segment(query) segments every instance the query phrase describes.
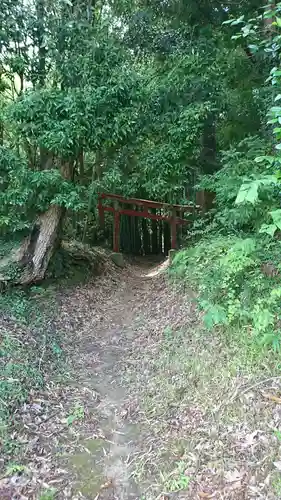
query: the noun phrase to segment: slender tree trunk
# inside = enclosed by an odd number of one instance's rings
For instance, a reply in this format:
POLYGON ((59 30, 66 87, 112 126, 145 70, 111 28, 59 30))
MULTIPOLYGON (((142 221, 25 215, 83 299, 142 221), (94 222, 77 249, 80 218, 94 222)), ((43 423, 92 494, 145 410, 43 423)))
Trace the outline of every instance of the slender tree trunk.
POLYGON ((209 117, 206 119, 203 130, 201 160, 202 169, 203 173, 207 174, 211 174, 215 172, 218 168, 216 147, 216 132, 215 119, 214 114, 210 113, 209 117))
POLYGON ((0 117, 0 146, 3 146, 4 144, 4 125, 2 120, 1 119, 0 117))
POLYGON ((143 218, 142 219, 142 228, 143 246, 143 253, 144 255, 148 255, 151 253, 150 240, 150 235, 148 229, 148 223, 147 219, 143 218))
MULTIPOLYGON (((264 25, 266 33, 269 38, 271 38, 274 32, 273 20, 274 22, 273 16, 271 17, 264 18, 264 25)), ((268 6, 268 10, 272 10, 273 11, 275 7, 275 2, 268 3, 266 0, 265 5, 268 6)))
MULTIPOLYGON (((157 220, 153 220, 151 221, 152 233, 152 239, 151 243, 152 249, 152 254, 156 255, 159 253, 158 244, 158 222, 157 220)), ((157 210, 155 209, 151 209, 152 213, 156 214, 157 210)))
POLYGON ((164 221, 163 226, 164 246, 164 254, 167 256, 171 247, 171 235, 170 224, 164 221))
POLYGON ((36 3, 37 27, 37 35, 38 57, 38 81, 40 88, 44 87, 45 83, 46 75, 46 56, 45 39, 44 41, 45 33, 45 0, 37 0, 36 3))
POLYGON ((158 241, 159 251, 161 254, 164 253, 163 244, 163 221, 159 221, 159 226, 158 237, 158 241))

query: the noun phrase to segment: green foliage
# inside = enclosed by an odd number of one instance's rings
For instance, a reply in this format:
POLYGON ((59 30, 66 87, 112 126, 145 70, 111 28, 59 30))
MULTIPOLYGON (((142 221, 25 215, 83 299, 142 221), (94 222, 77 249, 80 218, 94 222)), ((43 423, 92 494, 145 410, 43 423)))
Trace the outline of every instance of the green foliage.
POLYGON ((183 491, 187 489, 189 485, 191 478, 185 473, 186 465, 184 461, 181 461, 176 464, 174 471, 167 477, 160 473, 161 477, 165 491, 172 493, 183 491))
MULTIPOLYGON (((281 228, 280 195, 280 159, 278 155, 279 143, 275 147, 275 154, 271 141, 256 137, 249 137, 222 154, 222 167, 215 175, 202 177, 200 186, 216 193, 216 205, 213 211, 214 217, 212 222, 205 230, 213 235, 194 248, 184 251, 178 255, 173 264, 175 273, 181 273, 194 283, 198 291, 200 305, 205 312, 205 326, 211 328, 217 325, 236 325, 263 345, 271 346, 275 350, 280 350, 280 268, 279 257, 280 245, 278 237, 281 228)), ((274 59, 280 50, 279 21, 278 14, 281 10, 281 4, 277 3, 276 7, 248 21, 243 14, 237 19, 231 19, 225 23, 242 28, 240 33, 232 37, 244 45, 243 38, 251 40, 249 47, 253 58, 258 53, 263 57, 269 54, 268 64, 274 64, 274 59), (276 36, 260 39, 260 27, 267 19, 271 20, 277 31, 276 36)), ((275 140, 279 141, 281 137, 278 125, 281 114, 281 108, 277 105, 271 107, 268 125, 275 125, 273 132, 275 140)), ((273 66, 268 81, 278 90, 280 75, 280 68, 273 66)), ((275 101, 279 101, 281 95, 275 95, 275 101)))
POLYGON ((273 185, 276 183, 276 179, 272 176, 266 176, 268 177, 260 178, 255 180, 249 181, 245 181, 241 187, 237 195, 235 202, 236 204, 249 203, 253 204, 258 200, 259 196, 259 192, 262 187, 266 185, 273 185))
POLYGON ((6 453, 13 455, 17 442, 9 440, 9 432, 13 423, 12 418, 13 412, 27 400, 31 390, 38 389, 43 387, 43 376, 41 372, 38 368, 38 361, 36 357, 39 351, 33 351, 33 346, 18 335, 11 335, 11 333, 3 331, 0 348, 0 372, 1 376, 0 389, 1 410, 0 411, 0 435, 3 447, 6 453))
POLYGON ((31 387, 41 387, 43 382, 42 376, 36 367, 36 363, 31 363, 30 357, 31 353, 25 353, 23 349, 21 351, 19 341, 12 338, 8 335, 4 335, 1 344, 1 377, 0 390, 1 398, 5 403, 7 408, 13 408, 26 400, 31 387), (23 354, 25 356, 15 361, 15 355, 16 351, 18 355, 23 354))
POLYGON ((207 328, 212 328, 217 325, 237 325, 241 328, 245 328, 245 334, 251 335, 255 341, 265 345, 271 345, 275 350, 280 348, 280 325, 281 285, 280 274, 281 268, 279 260, 280 242, 265 241, 256 237, 246 238, 230 236, 216 237, 204 240, 195 247, 185 250, 177 254, 173 262, 172 270, 173 274, 182 276, 198 290, 198 299, 200 307, 205 311, 204 320, 207 328))
POLYGON ((50 204, 56 204, 72 210, 81 210, 85 205, 82 199, 83 188, 63 179, 59 171, 55 169, 36 171, 29 169, 24 159, 20 159, 11 151, 7 148, 0 146, 0 169, 2 176, 0 182, 2 188, 0 194, 0 234, 4 235, 10 232, 16 233, 28 229, 35 215, 46 210, 50 204))
POLYGON ((68 211, 67 233, 92 241, 97 238, 96 199, 97 191, 112 191, 126 195, 152 198, 170 202, 186 202, 186 189, 192 190, 200 173, 212 173, 219 168, 220 160, 219 150, 260 130, 263 118, 265 100, 260 88, 265 72, 261 65, 253 65, 244 51, 232 45, 231 36, 221 24, 227 17, 255 11, 257 1, 228 6, 227 13, 223 3, 205 2, 199 9, 196 1, 179 4, 174 0, 164 6, 158 2, 116 0, 105 7, 104 2, 96 1, 94 10, 79 2, 72 7, 70 2, 40 2, 33 0, 27 6, 24 1, 5 0, 1 14, 1 50, 0 139, 0 171, 4 170, 0 215, 0 231, 5 234, 28 231, 33 221, 52 204, 58 204, 68 211))
POLYGON ((55 488, 49 488, 42 492, 39 498, 39 500, 55 500, 55 499, 57 495, 57 489, 55 488))
POLYGON ((92 23, 86 7, 78 6, 72 11, 70 4, 62 2, 51 2, 47 7, 44 1, 39 4, 35 1, 30 2, 28 9, 21 2, 18 6, 12 2, 5 2, 2 21, 8 40, 1 31, 2 42, 6 49, 0 56, 5 78, 11 82, 12 96, 3 88, 3 114, 1 109, 0 130, 2 134, 0 142, 1 199, 0 220, 0 230, 3 234, 28 230, 33 221, 53 203, 73 212, 85 213, 89 205, 88 200, 91 196, 92 165, 84 172, 80 171, 78 161, 89 153, 104 153, 117 148, 135 134, 136 115, 142 93, 141 78, 131 63, 131 56, 121 40, 112 29, 111 11, 102 16, 102 6, 97 2, 92 23), (21 44, 17 54, 10 48, 14 44, 21 44), (26 34, 19 40, 17 33, 22 31, 26 34))
MULTIPOLYGON (((15 410, 28 400, 31 393, 37 390, 43 390, 45 383, 45 375, 49 372, 58 373, 63 360, 63 352, 60 346, 60 335, 57 331, 55 339, 53 333, 47 326, 49 320, 46 311, 55 311, 55 303, 52 291, 38 287, 32 287, 29 291, 17 290, 7 290, 4 294, 0 294, 1 324, 0 357, 0 433, 3 449, 6 455, 13 457, 19 444, 9 438, 12 427, 16 422, 15 410)), ((20 471, 13 469, 13 473, 20 471)))
MULTIPOLYGON (((219 165, 216 141, 227 148, 231 141, 244 138, 248 133, 259 129, 262 114, 259 95, 253 101, 253 86, 260 79, 245 55, 236 49, 232 52, 214 31, 213 38, 208 31, 208 38, 204 33, 194 35, 193 27, 188 28, 181 25, 181 20, 177 19, 178 29, 170 28, 175 38, 171 50, 165 51, 161 58, 146 58, 141 68, 148 75, 143 80, 143 99, 138 113, 137 134, 134 141, 118 151, 118 156, 108 158, 104 177, 101 180, 101 186, 131 195, 136 195, 180 202, 185 200, 184 185, 193 186, 199 172, 213 172, 219 165), (248 123, 240 118, 249 112, 248 123), (229 129, 228 135, 223 132, 229 129)), ((150 6, 145 13, 139 13, 138 19, 142 24, 145 17, 150 23, 150 6)), ((165 30, 165 24, 159 20, 159 30, 165 30)), ((140 51, 146 51, 141 44, 140 51)), ((170 23, 169 17, 164 22, 170 23)))
MULTIPOLYGON (((267 83, 271 82, 273 91, 273 100, 278 103, 280 99, 280 78, 281 72, 278 66, 276 66, 276 58, 278 58, 281 50, 280 37, 280 21, 281 3, 279 2, 275 5, 267 5, 264 12, 249 20, 246 19, 244 15, 235 20, 231 19, 224 23, 233 26, 238 25, 241 29, 239 33, 233 36, 234 39, 246 38, 249 43, 249 49, 254 55, 258 52, 268 57, 268 61, 272 66, 267 83), (261 38, 260 33, 265 34, 260 30, 261 24, 266 24, 272 36, 268 36, 261 38)), ((279 197, 275 195, 280 192, 280 157, 277 152, 281 149, 279 142, 281 138, 281 130, 278 125, 281 117, 281 107, 277 105, 270 106, 268 125, 275 125, 272 131, 274 137, 276 154, 272 155, 268 155, 264 154, 256 158, 256 163, 261 163, 264 167, 264 175, 254 179, 249 178, 244 181, 238 193, 236 201, 237 204, 245 203, 258 204, 262 198, 265 186, 271 188, 272 196, 272 205, 279 206, 279 197), (271 175, 267 175, 270 170, 271 175)), ((273 224, 263 224, 261 228, 261 233, 267 233, 273 236, 276 230, 279 229, 279 214, 278 210, 273 210, 269 214, 273 220, 273 224)))
POLYGON ((268 171, 263 162, 257 161, 266 151, 270 150, 271 144, 267 141, 256 136, 245 139, 221 154, 222 168, 215 175, 209 176, 205 176, 201 177, 200 188, 213 192, 216 194, 214 216, 212 224, 212 231, 228 232, 233 233, 255 231, 261 227, 263 223, 270 223, 270 218, 268 214, 269 210, 275 206, 278 201, 278 189, 272 189, 276 184, 275 179, 268 171), (258 198, 259 202, 255 203, 258 198))
POLYGON ((77 422, 84 420, 85 416, 85 414, 84 407, 77 403, 73 408, 69 414, 66 420, 67 425, 69 426, 77 422))
POLYGON ((26 469, 26 467, 25 466, 14 463, 9 463, 9 464, 6 470, 5 475, 8 476, 12 476, 12 475, 24 472, 26 469))

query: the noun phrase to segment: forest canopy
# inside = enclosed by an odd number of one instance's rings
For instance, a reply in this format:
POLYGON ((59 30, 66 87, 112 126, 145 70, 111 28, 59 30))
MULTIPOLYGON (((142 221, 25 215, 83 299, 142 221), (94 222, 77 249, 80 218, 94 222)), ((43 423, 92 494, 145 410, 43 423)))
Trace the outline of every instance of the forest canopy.
MULTIPOLYGON (((272 73, 279 49, 278 18, 279 7, 266 9, 257 0, 236 2, 165 0, 142 1, 112 0, 3 0, 0 13, 0 153, 1 185, 0 231, 3 239, 21 241, 19 248, 11 255, 20 277, 19 282, 29 283, 43 278, 52 255, 64 234, 95 244, 97 236, 96 205, 98 192, 103 191, 173 203, 187 203, 199 183, 215 191, 217 179, 221 179, 227 164, 243 149, 245 153, 245 166, 251 162, 253 146, 265 156, 270 152, 274 141, 266 117, 276 91, 268 77, 272 73)), ((233 224, 244 230, 254 225, 251 215, 239 224, 240 214, 233 224)), ((240 173, 232 182, 238 190, 244 174, 240 173)), ((264 170, 253 163, 253 176, 264 170)), ((229 185, 225 185, 224 198, 230 200, 229 185)), ((236 208, 230 207, 224 225, 229 226, 227 220, 236 208)), ((258 208, 246 207, 246 211, 257 212, 258 208)), ((6 279, 8 274, 2 270, 1 275, 6 279)), ((218 202, 222 199, 219 185, 218 202)))

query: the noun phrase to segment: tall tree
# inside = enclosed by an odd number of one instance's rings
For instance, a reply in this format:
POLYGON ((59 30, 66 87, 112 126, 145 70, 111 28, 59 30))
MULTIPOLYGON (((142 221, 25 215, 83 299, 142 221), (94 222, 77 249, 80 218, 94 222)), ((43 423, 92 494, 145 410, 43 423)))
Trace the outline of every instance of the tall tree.
POLYGON ((63 217, 67 208, 79 209, 86 201, 81 200, 81 185, 75 183, 75 171, 82 151, 105 151, 126 138, 132 129, 126 114, 132 107, 138 78, 134 71, 129 68, 125 54, 118 40, 110 28, 110 18, 102 16, 102 6, 95 5, 95 9, 86 2, 75 2, 71 5, 67 2, 53 3, 36 0, 26 14, 25 22, 32 25, 32 61, 26 72, 26 79, 20 75, 26 85, 30 82, 33 87, 24 92, 22 87, 18 98, 9 111, 9 119, 13 122, 16 135, 21 145, 22 161, 26 147, 33 152, 33 161, 21 169, 21 177, 8 174, 7 190, 2 194, 4 210, 8 208, 15 189, 25 192, 25 211, 31 223, 31 228, 20 248, 12 257, 22 270, 18 281, 28 283, 43 278, 50 259, 60 240, 63 217))
MULTIPOLYGON (((26 283, 42 279, 51 257, 61 238, 63 221, 67 210, 79 211, 89 220, 95 194, 99 189, 109 189, 127 195, 156 198, 171 202, 186 201, 186 191, 193 187, 201 173, 213 173, 219 168, 222 149, 260 130, 263 110, 262 83, 265 71, 259 58, 248 52, 243 40, 237 45, 231 39, 232 32, 221 24, 230 16, 251 15, 260 3, 256 0, 236 2, 166 0, 107 0, 33 0, 25 1, 5 0, 0 15, 1 81, 10 86, 15 101, 2 114, 0 164, 3 174, 3 189, 0 195, 0 226, 2 233, 21 232, 24 238, 19 250, 12 255, 19 269, 18 280, 26 283)), ((5 86, 2 94, 6 100, 8 91, 5 86)))

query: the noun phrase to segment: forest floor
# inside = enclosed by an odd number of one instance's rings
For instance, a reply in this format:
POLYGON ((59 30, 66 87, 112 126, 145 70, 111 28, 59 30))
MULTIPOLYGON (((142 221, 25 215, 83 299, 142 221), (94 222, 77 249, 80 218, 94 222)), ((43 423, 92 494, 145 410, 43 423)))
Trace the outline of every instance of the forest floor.
POLYGON ((107 272, 86 284, 58 293, 59 313, 54 323, 57 330, 67 332, 64 349, 67 353, 70 368, 64 383, 51 381, 47 388, 19 411, 22 424, 22 441, 27 442, 24 466, 11 468, 10 473, 0 481, 0 500, 15 498, 49 500, 56 499, 131 500, 202 499, 281 499, 281 418, 281 381, 267 359, 235 340, 235 335, 226 336, 224 332, 209 333, 204 329, 192 292, 167 283, 166 264, 144 263, 140 261, 120 270, 111 266, 107 272))

